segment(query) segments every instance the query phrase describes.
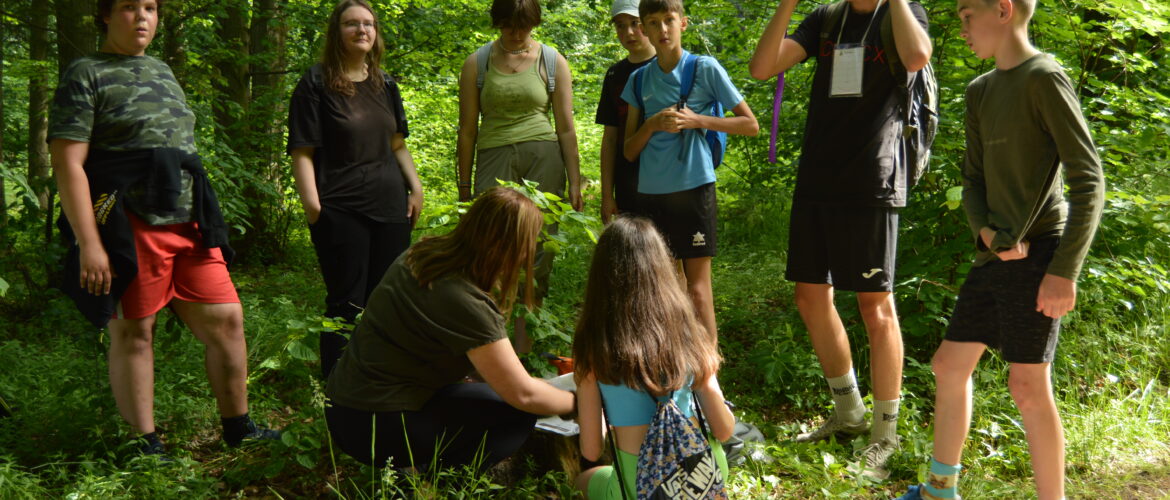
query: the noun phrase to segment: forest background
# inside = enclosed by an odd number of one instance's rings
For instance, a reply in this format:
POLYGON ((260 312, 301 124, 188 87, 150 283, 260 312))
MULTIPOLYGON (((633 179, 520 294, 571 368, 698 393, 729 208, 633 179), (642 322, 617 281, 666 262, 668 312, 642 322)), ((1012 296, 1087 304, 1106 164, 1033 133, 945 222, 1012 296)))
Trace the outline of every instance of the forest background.
MULTIPOLYGON (((171 316, 161 321, 157 335, 157 418, 178 462, 167 465, 133 457, 106 382, 103 334, 85 323, 55 286, 62 249, 52 228, 59 211, 46 150, 47 104, 66 63, 97 48, 92 0, 3 0, 0 4, 0 115, 0 394, 13 413, 0 421, 0 498, 394 497, 404 478, 357 465, 330 448, 321 410, 322 387, 315 375, 316 333, 330 324, 319 315, 324 294, 284 150, 288 99, 297 77, 317 59, 331 0, 169 0, 164 4, 159 34, 148 52, 171 65, 198 117, 197 140, 240 251, 232 272, 245 308, 253 415, 286 430, 283 442, 240 450, 222 449, 198 345, 171 316)), ((876 485, 849 472, 860 441, 795 445, 788 438, 827 412, 829 397, 783 276, 788 216, 813 64, 791 69, 778 125, 777 164, 767 162, 774 81, 754 81, 746 65, 775 3, 761 0, 692 0, 684 47, 718 57, 760 120, 762 132, 757 138, 732 137, 719 182, 721 254, 714 261, 716 307, 726 365, 721 376, 741 418, 759 425, 768 438, 747 464, 732 471, 732 498, 887 498, 922 476, 930 451, 933 384, 928 361, 941 338, 960 280, 971 264, 970 237, 959 202, 964 85, 994 66, 971 55, 960 36, 953 2, 926 0, 943 103, 933 163, 903 212, 896 294, 907 348, 901 450, 893 459, 891 480, 876 485)), ((1170 8, 1165 0, 1044 0, 1031 27, 1035 44, 1063 64, 1079 94, 1108 178, 1105 217, 1081 279, 1078 308, 1067 318, 1053 373, 1067 431, 1071 498, 1170 498, 1170 174, 1170 70, 1167 66, 1170 8)), ((426 204, 416 237, 447 230, 459 214, 455 193, 456 78, 462 62, 476 47, 496 37, 487 17, 489 0, 373 0, 387 45, 384 69, 400 80, 412 133, 408 141, 425 187, 426 204)), ((609 25, 605 0, 544 1, 544 20, 534 37, 561 50, 572 66, 577 130, 586 184, 586 211, 577 214, 555 199, 541 198, 550 218, 562 221, 551 294, 543 310, 530 312, 539 351, 568 354, 599 210, 598 156, 601 128, 592 122, 605 69, 624 55, 609 25)), ((1022 426, 1006 389, 1006 364, 990 353, 976 375, 976 417, 965 457, 964 498, 1034 498, 1022 426)), ((436 498, 569 498, 572 481, 545 460, 528 456, 515 459, 511 472, 481 477, 455 472, 428 476, 417 490, 436 498)), ((863 390, 869 382, 865 337, 852 296, 841 293, 837 302, 850 331, 863 390)), ((550 374, 552 368, 534 355, 525 360, 534 373, 550 374)), ((817 3, 801 2, 798 21, 817 3)))

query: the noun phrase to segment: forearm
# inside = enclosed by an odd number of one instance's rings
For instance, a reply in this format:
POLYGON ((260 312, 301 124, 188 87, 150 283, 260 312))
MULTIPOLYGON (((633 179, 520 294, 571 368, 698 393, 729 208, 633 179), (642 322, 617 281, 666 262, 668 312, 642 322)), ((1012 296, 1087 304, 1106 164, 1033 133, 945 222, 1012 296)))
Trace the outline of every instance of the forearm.
POLYGON ((606 126, 603 135, 600 151, 600 177, 602 197, 613 197, 615 158, 617 138, 616 127, 606 126))
POLYGON ((303 207, 319 210, 320 206, 319 196, 315 179, 315 168, 312 159, 312 153, 299 150, 293 151, 293 171, 294 181, 303 207))
POLYGON ((459 133, 457 144, 457 178, 460 185, 464 185, 469 184, 472 180, 472 169, 474 158, 474 152, 477 136, 476 131, 466 131, 461 129, 459 133))
POLYGON ((695 390, 695 392, 713 435, 721 442, 730 438, 734 431, 735 418, 725 403, 725 398, 716 378, 713 374, 709 381, 695 390))
POLYGON ((83 166, 88 153, 88 143, 54 140, 50 142, 51 165, 60 195, 63 211, 73 231, 76 240, 81 248, 102 248, 97 222, 93 211, 88 176, 83 166))
POLYGON ((892 17, 893 33, 898 56, 907 71, 917 71, 928 64, 932 53, 932 44, 928 34, 915 17, 909 5, 908 0, 890 0, 890 13, 892 17))
POLYGON ((508 403, 520 410, 537 415, 563 415, 572 412, 575 407, 575 397, 573 393, 556 388, 542 380, 530 377, 525 386, 510 398, 504 397, 508 403))
POLYGON ((82 249, 103 247, 98 230, 95 216, 92 209, 90 189, 88 183, 88 178, 81 166, 61 166, 54 164, 53 168, 60 196, 63 211, 72 229, 77 242, 82 249))
POLYGON ((579 162, 580 162, 579 155, 577 137, 574 129, 570 126, 567 130, 558 132, 557 136, 561 151, 562 158, 566 171, 570 187, 580 187, 581 181, 579 162))
POLYGON ((653 133, 648 121, 640 125, 634 133, 628 134, 623 146, 623 155, 629 162, 637 161, 641 152, 647 145, 653 133))
POLYGON ((772 17, 763 34, 749 63, 749 70, 752 77, 761 80, 774 76, 786 70, 792 63, 784 63, 787 58, 783 58, 783 45, 797 0, 782 0, 776 8, 772 17))
POLYGON ((417 169, 412 156, 408 148, 404 145, 394 150, 394 154, 408 189, 410 193, 421 193, 423 189, 417 173, 417 169))
POLYGON ((755 137, 759 131, 758 121, 752 116, 715 117, 711 116, 701 115, 700 121, 702 128, 724 132, 731 134, 749 136, 755 137))

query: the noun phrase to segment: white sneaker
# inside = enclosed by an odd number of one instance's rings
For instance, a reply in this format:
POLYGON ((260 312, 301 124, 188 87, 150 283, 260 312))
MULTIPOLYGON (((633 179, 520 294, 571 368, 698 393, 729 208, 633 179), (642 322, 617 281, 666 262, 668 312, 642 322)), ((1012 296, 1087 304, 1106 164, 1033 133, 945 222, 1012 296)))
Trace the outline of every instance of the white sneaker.
POLYGON ((835 412, 821 426, 814 430, 809 432, 798 434, 794 441, 800 443, 815 442, 829 439, 831 437, 836 436, 840 439, 845 439, 854 437, 863 433, 869 429, 868 421, 863 417, 860 421, 852 423, 839 420, 835 412))
POLYGON ((862 468, 860 474, 875 480, 884 480, 888 478, 890 473, 886 466, 891 455, 899 448, 899 444, 897 440, 892 440, 887 438, 872 442, 867 445, 857 452, 862 468))

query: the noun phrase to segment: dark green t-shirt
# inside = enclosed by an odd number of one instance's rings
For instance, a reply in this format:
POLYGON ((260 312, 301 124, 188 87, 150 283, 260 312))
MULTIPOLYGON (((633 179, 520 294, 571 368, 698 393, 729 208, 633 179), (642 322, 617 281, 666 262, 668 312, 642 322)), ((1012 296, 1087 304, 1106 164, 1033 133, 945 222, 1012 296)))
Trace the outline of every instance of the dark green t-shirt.
POLYGON ((1074 88, 1058 64, 1047 54, 1039 54, 1008 70, 994 70, 978 77, 968 86, 966 96, 967 109, 966 122, 967 149, 963 171, 963 203, 977 246, 976 267, 996 259, 993 251, 1010 247, 1019 241, 1059 235, 1062 239, 1046 272, 1076 281, 1100 220, 1104 199, 1104 178, 1100 163, 1074 88), (997 230, 991 249, 981 246, 978 234, 982 226, 997 230))
POLYGON ((423 288, 405 265, 405 253, 392 264, 370 297, 361 321, 327 382, 326 395, 340 405, 365 411, 412 411, 421 409, 439 388, 460 381, 474 369, 466 354, 469 350, 506 338, 503 316, 490 296, 461 276, 447 276, 435 281, 423 288))
MULTIPOLYGON (((195 115, 187 106, 184 93, 169 67, 158 59, 148 56, 130 56, 107 53, 97 53, 74 60, 62 75, 51 107, 48 137, 89 143, 91 150, 128 151, 161 148, 176 148, 192 154, 196 153, 194 138, 195 115)), ((132 186, 126 197, 128 207, 153 226, 191 221, 192 193, 192 177, 184 170, 177 211, 159 214, 141 208, 144 204, 135 202, 142 193, 142 186, 132 186)))

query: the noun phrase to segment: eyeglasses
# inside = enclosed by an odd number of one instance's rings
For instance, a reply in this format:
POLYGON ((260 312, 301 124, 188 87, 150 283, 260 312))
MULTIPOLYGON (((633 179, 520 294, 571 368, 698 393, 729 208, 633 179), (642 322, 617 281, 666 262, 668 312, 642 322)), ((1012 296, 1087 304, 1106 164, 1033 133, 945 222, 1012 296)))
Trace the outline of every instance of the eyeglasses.
POLYGON ((639 20, 636 20, 628 23, 620 22, 614 22, 613 24, 617 31, 625 31, 631 29, 640 29, 642 24, 639 20))
POLYGON ((376 23, 367 21, 348 21, 341 23, 344 28, 350 30, 356 30, 360 29, 375 30, 376 28, 376 23))

